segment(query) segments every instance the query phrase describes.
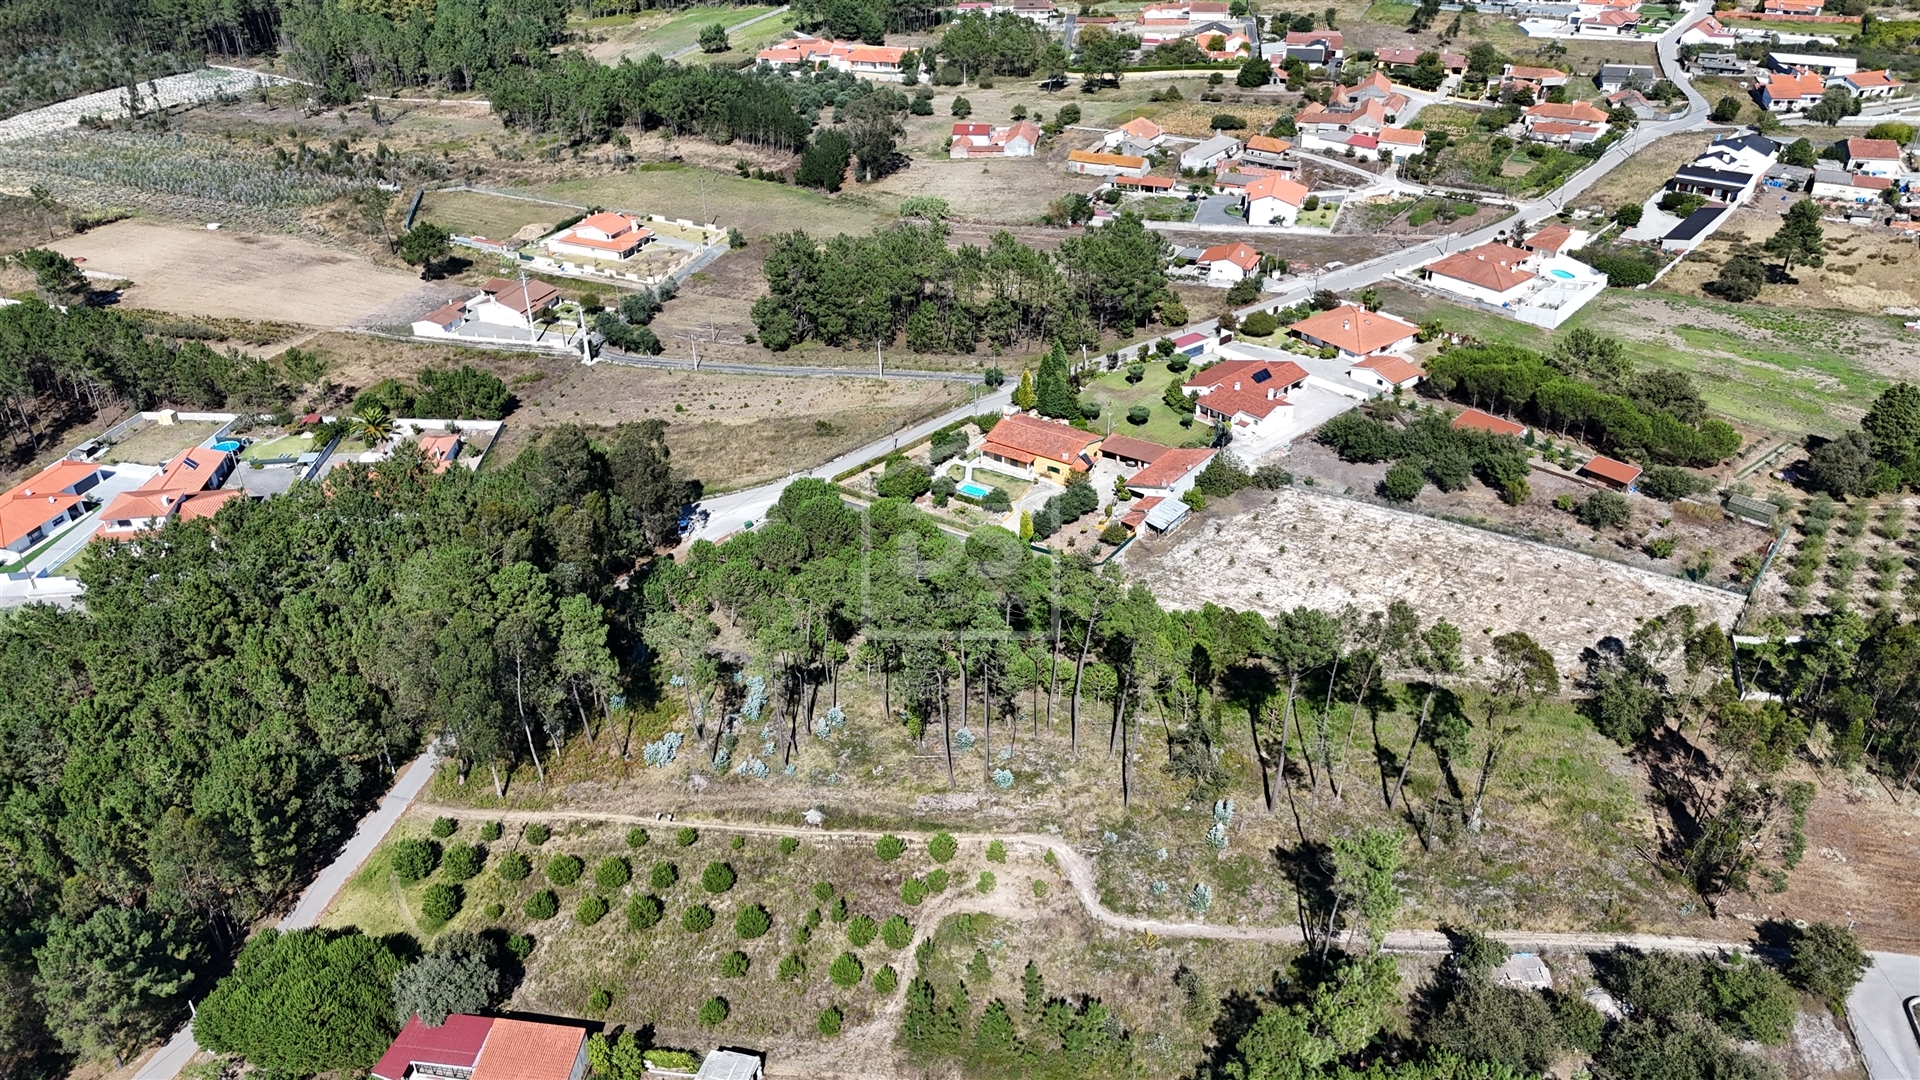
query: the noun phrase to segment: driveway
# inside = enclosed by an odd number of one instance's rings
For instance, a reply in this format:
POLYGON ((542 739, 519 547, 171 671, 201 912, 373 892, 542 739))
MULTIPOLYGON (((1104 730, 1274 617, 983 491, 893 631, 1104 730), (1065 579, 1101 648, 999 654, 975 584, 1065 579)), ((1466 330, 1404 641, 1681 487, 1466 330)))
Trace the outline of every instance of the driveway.
POLYGON ((1874 963, 1847 1000, 1848 1019, 1871 1080, 1913 1080, 1920 1077, 1920 1045, 1906 1003, 1920 997, 1920 956, 1875 952, 1869 954, 1874 963))
POLYGON ((1229 214, 1228 209, 1239 207, 1241 200, 1238 195, 1211 195, 1203 198, 1198 202, 1193 222, 1194 225, 1242 226, 1246 224, 1245 219, 1238 214, 1229 214))

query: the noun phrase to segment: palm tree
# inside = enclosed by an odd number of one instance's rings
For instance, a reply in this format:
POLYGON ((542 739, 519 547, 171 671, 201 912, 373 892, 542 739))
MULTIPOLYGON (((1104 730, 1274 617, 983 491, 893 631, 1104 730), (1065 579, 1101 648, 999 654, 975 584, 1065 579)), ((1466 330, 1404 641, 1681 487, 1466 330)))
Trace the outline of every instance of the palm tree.
POLYGON ((372 446, 386 441, 393 436, 394 423, 390 414, 384 406, 369 403, 360 413, 352 419, 352 433, 372 446))

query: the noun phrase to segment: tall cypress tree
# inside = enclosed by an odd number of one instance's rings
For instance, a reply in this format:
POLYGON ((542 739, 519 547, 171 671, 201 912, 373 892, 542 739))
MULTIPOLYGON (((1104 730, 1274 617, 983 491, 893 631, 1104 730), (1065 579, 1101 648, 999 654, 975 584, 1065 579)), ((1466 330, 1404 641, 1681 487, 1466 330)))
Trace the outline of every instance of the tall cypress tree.
POLYGON ((1080 408, 1068 378, 1068 363, 1064 349, 1057 340, 1051 350, 1041 362, 1036 383, 1036 408, 1042 416, 1071 421, 1081 418, 1080 408))

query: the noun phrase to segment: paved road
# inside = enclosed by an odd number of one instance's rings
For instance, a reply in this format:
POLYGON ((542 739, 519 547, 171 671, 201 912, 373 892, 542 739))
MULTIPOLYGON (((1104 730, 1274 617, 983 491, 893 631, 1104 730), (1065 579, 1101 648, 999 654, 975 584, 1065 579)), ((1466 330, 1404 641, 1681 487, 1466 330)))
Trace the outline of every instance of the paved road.
POLYGON ((951 423, 979 413, 998 410, 1010 403, 1014 384, 1010 384, 936 417, 844 454, 811 470, 752 488, 704 499, 694 507, 697 515, 704 515, 685 535, 686 542, 703 539, 716 542, 743 527, 749 521, 760 521, 785 487, 795 479, 806 476, 830 480, 840 472, 913 442, 951 423))
MULTIPOLYGON (((438 745, 431 746, 404 769, 373 811, 364 817, 335 860, 319 873, 295 906, 276 926, 281 930, 303 929, 316 925, 342 887, 362 865, 433 776, 439 760, 438 745)), ((133 1080, 173 1080, 199 1050, 193 1039, 190 1023, 143 1063, 136 1072, 133 1080)))
MULTIPOLYGON (((766 20, 774 18, 788 11, 788 7, 784 5, 770 12, 728 27, 726 32, 730 35, 744 29, 766 20)), ((674 60, 693 52, 700 47, 697 43, 683 47, 667 55, 665 59, 674 60)))
POLYGON ((1872 1080, 1915 1080, 1920 1077, 1920 1040, 1907 1010, 1907 1002, 1920 997, 1920 956, 1875 952, 1869 954, 1875 963, 1847 1000, 1848 1020, 1872 1080))

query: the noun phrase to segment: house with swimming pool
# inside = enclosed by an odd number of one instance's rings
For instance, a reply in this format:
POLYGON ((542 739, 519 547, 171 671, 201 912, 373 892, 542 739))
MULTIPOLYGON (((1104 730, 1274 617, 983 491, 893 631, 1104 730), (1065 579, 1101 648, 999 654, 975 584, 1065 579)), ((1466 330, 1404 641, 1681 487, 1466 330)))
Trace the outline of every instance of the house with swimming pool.
POLYGON ((1607 275, 1593 267, 1543 246, 1530 250, 1495 240, 1478 246, 1450 254, 1406 273, 1410 279, 1433 290, 1484 306, 1522 322, 1554 329, 1607 287, 1607 275))
POLYGON ((1002 418, 985 437, 976 466, 1027 480, 1045 480, 1064 485, 1075 474, 1090 471, 1099 454, 1101 436, 1060 422, 1023 414, 1016 414, 1002 418))

